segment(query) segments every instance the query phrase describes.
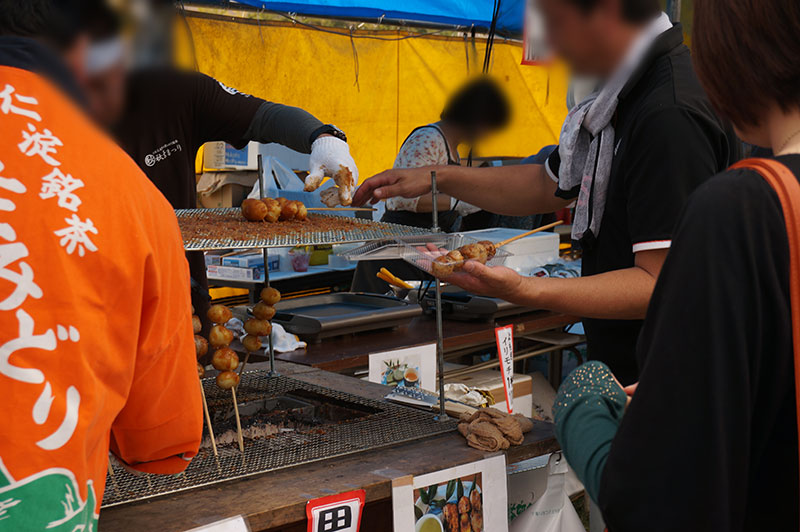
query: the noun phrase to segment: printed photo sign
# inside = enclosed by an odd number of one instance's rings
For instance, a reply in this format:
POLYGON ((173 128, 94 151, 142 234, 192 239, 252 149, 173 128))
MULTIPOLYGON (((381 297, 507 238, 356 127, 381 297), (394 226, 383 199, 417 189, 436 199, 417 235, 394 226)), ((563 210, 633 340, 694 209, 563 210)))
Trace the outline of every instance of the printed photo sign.
POLYGON ((390 386, 403 386, 409 388, 418 388, 430 391, 436 391, 436 347, 434 343, 414 347, 372 354, 369 358, 369 381, 390 386))

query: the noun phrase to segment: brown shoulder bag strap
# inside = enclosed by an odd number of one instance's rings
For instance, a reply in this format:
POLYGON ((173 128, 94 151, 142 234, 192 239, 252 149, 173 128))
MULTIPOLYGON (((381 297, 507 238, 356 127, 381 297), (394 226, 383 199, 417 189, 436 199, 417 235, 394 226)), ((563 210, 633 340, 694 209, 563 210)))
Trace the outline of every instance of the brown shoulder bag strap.
POLYGON ((784 165, 774 160, 753 158, 740 161, 730 168, 735 169, 750 169, 756 171, 770 184, 777 194, 783 210, 788 238, 790 258, 790 283, 791 319, 793 334, 794 362, 796 393, 796 401, 798 417, 798 430, 800 435, 800 183, 795 175, 784 165))

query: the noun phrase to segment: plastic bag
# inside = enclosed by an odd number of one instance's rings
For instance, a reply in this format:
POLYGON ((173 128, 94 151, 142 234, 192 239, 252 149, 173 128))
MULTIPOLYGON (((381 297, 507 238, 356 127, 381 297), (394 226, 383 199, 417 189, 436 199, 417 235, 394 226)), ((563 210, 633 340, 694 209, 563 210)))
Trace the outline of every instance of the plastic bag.
POLYGON ((569 498, 566 488, 566 478, 569 466, 560 453, 553 453, 548 462, 548 475, 546 492, 510 524, 509 532, 585 532, 583 525, 569 498))

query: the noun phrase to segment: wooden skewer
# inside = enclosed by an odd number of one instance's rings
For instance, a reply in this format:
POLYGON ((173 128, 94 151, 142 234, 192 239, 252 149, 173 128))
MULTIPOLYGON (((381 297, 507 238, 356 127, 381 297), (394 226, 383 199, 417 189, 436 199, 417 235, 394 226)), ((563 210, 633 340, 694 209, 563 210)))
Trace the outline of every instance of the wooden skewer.
POLYGON ((119 489, 111 461, 111 457, 109 455, 108 466, 108 472, 111 478, 114 489, 117 494, 119 494, 119 489))
POLYGON ((232 387, 231 389, 234 407, 237 428, 238 442, 240 450, 243 454, 244 450, 242 431, 238 406, 236 395, 235 387, 232 387))
POLYGON ((212 445, 213 451, 215 456, 218 456, 217 448, 211 420, 206 398, 205 395, 203 386, 201 381, 198 381, 199 383, 203 406, 206 420, 212 445))
POLYGON ((495 244, 495 248, 499 248, 510 243, 533 234, 552 228, 559 225, 563 224, 563 221, 560 220, 540 227, 513 237, 497 243, 495 244))
MULTIPOLYGON (((242 374, 251 354, 251 352, 247 350, 245 357, 245 358, 240 367, 238 375, 241 377, 242 374)), ((238 383, 237 386, 235 387, 238 387, 238 383)))
POLYGON ((306 211, 365 211, 372 212, 378 210, 374 208, 362 207, 327 207, 323 208, 319 207, 317 208, 307 208, 306 211))

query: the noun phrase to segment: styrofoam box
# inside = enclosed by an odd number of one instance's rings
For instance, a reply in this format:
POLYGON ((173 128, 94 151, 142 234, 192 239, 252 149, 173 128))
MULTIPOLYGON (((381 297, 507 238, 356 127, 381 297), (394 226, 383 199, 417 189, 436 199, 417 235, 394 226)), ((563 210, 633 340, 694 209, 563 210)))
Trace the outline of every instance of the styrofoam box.
MULTIPOLYGON (((558 234, 551 232, 541 232, 526 237, 506 245, 502 248, 513 255, 506 259, 504 265, 514 270, 521 271, 551 263, 558 259, 560 238, 558 234)), ((493 242, 499 242, 526 232, 525 230, 506 228, 493 228, 462 233, 472 238, 479 240, 489 240, 493 242)))

